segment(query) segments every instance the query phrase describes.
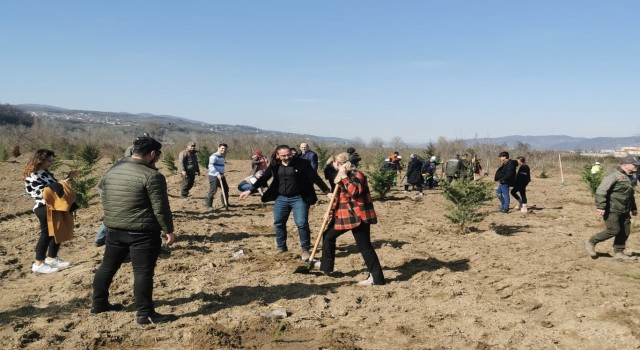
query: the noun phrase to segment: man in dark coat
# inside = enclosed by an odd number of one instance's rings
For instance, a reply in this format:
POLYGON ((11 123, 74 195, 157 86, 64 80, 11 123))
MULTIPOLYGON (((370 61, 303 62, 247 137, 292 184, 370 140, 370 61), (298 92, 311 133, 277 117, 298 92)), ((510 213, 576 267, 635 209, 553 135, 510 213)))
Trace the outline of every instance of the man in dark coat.
POLYGON ((496 190, 496 194, 500 201, 501 205, 500 212, 507 213, 509 212, 510 200, 510 187, 515 186, 516 175, 517 161, 509 159, 509 153, 505 151, 499 153, 499 157, 502 163, 495 173, 494 181, 498 182, 498 186, 496 190))
POLYGON ((415 153, 410 155, 410 160, 407 167, 407 182, 404 186, 405 191, 409 191, 409 186, 413 186, 417 189, 420 196, 424 194, 422 193, 423 187, 423 179, 421 171, 423 163, 422 163, 415 153))
POLYGON ((330 190, 311 166, 310 162, 304 159, 292 157, 291 148, 285 144, 277 147, 275 152, 276 158, 269 166, 262 177, 255 182, 251 188, 241 193, 240 199, 246 199, 254 189, 267 186, 268 179, 274 178, 261 198, 262 202, 274 201, 274 223, 277 247, 276 254, 285 253, 288 249, 286 242, 287 238, 286 225, 290 214, 293 210, 294 219, 299 233, 302 260, 307 261, 310 257, 309 250, 311 246, 309 223, 308 221, 309 207, 317 202, 317 197, 313 185, 315 184, 324 192, 329 194, 330 190))

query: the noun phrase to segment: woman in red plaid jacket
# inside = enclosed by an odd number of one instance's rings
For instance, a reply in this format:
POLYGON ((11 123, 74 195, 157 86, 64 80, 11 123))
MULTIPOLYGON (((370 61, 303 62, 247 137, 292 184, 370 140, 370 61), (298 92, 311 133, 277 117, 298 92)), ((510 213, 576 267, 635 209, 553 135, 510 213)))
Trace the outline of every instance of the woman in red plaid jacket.
POLYGON ((337 237, 351 230, 359 250, 366 264, 369 274, 367 279, 357 284, 363 286, 384 285, 385 281, 379 260, 370 238, 370 225, 378 223, 366 177, 362 172, 355 169, 349 161, 349 153, 341 153, 332 157, 332 165, 337 171, 337 175, 334 181, 339 188, 333 208, 333 217, 328 229, 324 235, 322 250, 322 257, 319 263, 320 270, 326 273, 331 273, 334 269, 336 242, 337 237))

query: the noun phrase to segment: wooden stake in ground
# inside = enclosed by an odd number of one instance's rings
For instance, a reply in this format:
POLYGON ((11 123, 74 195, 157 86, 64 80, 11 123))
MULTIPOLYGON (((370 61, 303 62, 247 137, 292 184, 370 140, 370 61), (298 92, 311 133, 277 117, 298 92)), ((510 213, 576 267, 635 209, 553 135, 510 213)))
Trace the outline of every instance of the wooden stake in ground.
POLYGON ((564 181, 562 165, 561 158, 561 154, 557 155, 559 156, 559 163, 561 178, 561 186, 563 186, 565 185, 564 181))

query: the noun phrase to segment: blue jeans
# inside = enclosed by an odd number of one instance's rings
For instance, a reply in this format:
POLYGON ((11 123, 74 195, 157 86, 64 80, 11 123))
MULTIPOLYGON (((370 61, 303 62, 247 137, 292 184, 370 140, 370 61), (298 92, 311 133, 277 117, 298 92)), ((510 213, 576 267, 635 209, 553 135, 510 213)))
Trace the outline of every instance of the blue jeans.
POLYGON ((95 243, 104 245, 106 241, 107 231, 107 229, 103 222, 101 224, 97 232, 96 233, 94 241, 95 243))
POLYGON ((510 198, 509 185, 507 184, 499 184, 497 189, 496 190, 496 194, 501 204, 501 209, 504 211, 508 211, 510 206, 510 198))
POLYGON ((300 242, 301 250, 309 250, 311 246, 310 237, 310 233, 308 221, 309 206, 303 201, 301 196, 288 197, 280 195, 275 201, 274 206, 274 222, 276 238, 277 248, 287 250, 287 243, 286 245, 287 234, 286 226, 289 215, 293 209, 294 220, 297 226, 300 242))

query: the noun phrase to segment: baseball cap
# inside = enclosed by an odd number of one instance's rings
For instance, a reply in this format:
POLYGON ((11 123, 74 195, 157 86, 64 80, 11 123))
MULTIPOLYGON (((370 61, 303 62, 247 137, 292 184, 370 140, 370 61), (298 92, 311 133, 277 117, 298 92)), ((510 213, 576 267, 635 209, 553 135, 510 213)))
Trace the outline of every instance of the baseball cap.
POLYGON ((632 164, 638 166, 640 165, 640 160, 634 156, 629 155, 621 159, 620 164, 632 164))

